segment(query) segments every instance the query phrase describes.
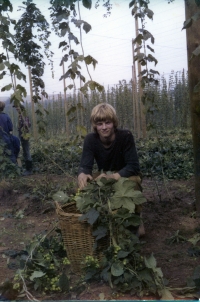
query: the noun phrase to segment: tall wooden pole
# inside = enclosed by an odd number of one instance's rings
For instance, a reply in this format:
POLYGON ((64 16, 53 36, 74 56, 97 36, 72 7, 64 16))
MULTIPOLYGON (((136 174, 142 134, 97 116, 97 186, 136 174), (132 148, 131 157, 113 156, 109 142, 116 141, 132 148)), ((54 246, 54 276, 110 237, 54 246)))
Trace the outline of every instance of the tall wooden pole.
MULTIPOLYGON (((186 28, 187 44, 188 68, 189 84, 189 93, 191 112, 192 134, 193 139, 194 161, 195 185, 195 189, 196 207, 198 215, 200 215, 200 89, 197 91, 194 90, 195 86, 199 83, 200 79, 200 56, 194 56, 192 60, 190 60, 193 51, 196 49, 200 42, 200 32, 199 25, 199 21, 193 22, 192 26, 187 29, 186 28)), ((186 0, 185 3, 185 8, 186 20, 190 18, 199 11, 200 14, 200 8, 198 8, 194 0, 186 0)))
POLYGON ((34 139, 37 139, 37 133, 36 124, 35 111, 33 97, 32 82, 31 72, 31 68, 29 65, 28 67, 29 76, 30 90, 31 105, 32 111, 32 117, 33 131, 33 135, 34 139))
MULTIPOLYGON (((145 108, 143 102, 141 100, 143 92, 143 90, 140 83, 139 84, 139 91, 140 105, 141 121, 142 135, 144 139, 146 136, 146 121, 145 108)), ((135 18, 135 33, 137 38, 138 32, 139 34, 138 27, 138 18, 135 18)), ((141 79, 141 74, 140 76, 141 70, 141 64, 138 59, 137 61, 138 65, 138 75, 140 81, 141 79)), ((138 49, 137 52, 137 54, 140 54, 140 49, 138 49)), ((137 47, 139 46, 137 43, 137 47)))
MULTIPOLYGON (((16 90, 16 76, 17 75, 13 74, 14 82, 14 90, 16 90)), ((12 106, 11 114, 12 122, 14 119, 14 114, 13 109, 14 109, 12 106)))
POLYGON ((14 79, 14 90, 16 90, 16 75, 15 74, 13 75, 14 79))
POLYGON ((134 44, 132 39, 132 49, 133 57, 132 74, 132 85, 133 103, 133 113, 134 127, 134 131, 137 138, 141 138, 140 123, 139 106, 138 101, 137 84, 136 71, 134 55, 134 44))
POLYGON ((67 115, 68 109, 68 104, 66 92, 66 84, 64 76, 65 72, 64 61, 63 62, 63 76, 64 92, 64 103, 65 113, 66 129, 66 135, 68 140, 69 136, 69 120, 67 115))
MULTIPOLYGON (((83 95, 81 91, 80 90, 80 95, 81 109, 81 126, 83 126, 83 107, 82 109, 83 105, 83 95)), ((80 89, 82 86, 82 81, 80 77, 80 89)))

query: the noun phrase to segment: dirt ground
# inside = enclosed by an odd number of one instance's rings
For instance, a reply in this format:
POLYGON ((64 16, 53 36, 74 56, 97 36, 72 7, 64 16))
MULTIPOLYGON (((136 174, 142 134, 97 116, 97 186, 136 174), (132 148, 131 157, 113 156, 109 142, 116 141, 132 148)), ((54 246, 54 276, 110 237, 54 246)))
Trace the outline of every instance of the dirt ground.
MULTIPOLYGON (((147 201, 143 208, 143 217, 146 234, 141 240, 144 242, 142 251, 143 255, 150 255, 152 252, 157 261, 157 265, 161 268, 164 276, 168 282, 168 287, 173 288, 182 288, 186 287, 187 278, 191 276, 195 267, 200 264, 200 253, 195 253, 194 246, 188 240, 196 234, 200 232, 200 218, 196 217, 194 199, 194 178, 188 180, 160 182, 148 179, 144 179, 143 184, 143 192, 147 199, 147 201), (183 242, 177 240, 170 244, 166 240, 176 234, 185 237, 187 240, 183 242)), ((12 279, 16 270, 15 263, 5 255, 11 250, 22 251, 33 235, 52 228, 58 219, 55 210, 41 202, 37 201, 21 189, 14 189, 8 183, 0 187, 0 284, 7 279, 12 279)), ((34 297, 40 300, 139 300, 139 297, 134 297, 128 294, 121 294, 112 289, 108 285, 101 283, 91 283, 83 292, 70 294, 58 294, 42 295, 38 293, 34 293, 34 297)), ((174 293, 174 298, 177 300, 183 299, 188 300, 193 300, 192 296, 184 296, 184 290, 180 290, 178 295, 174 293)), ((41 176, 36 175, 29 176, 33 182, 41 176)), ((60 177, 56 176, 55 181, 67 181, 60 177)), ((154 300, 158 297, 142 297, 148 300, 154 300)), ((200 247, 200 242, 195 246, 200 247)), ((173 237, 175 240, 179 237, 173 237)))

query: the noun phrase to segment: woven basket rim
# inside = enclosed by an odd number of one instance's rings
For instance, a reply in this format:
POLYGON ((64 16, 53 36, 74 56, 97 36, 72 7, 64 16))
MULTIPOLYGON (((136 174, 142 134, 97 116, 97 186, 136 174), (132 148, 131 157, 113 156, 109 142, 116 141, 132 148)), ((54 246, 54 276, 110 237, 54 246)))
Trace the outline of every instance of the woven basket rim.
POLYGON ((68 217, 75 216, 73 217, 78 217, 82 216, 81 212, 80 214, 74 213, 68 213, 63 210, 63 207, 72 206, 77 204, 74 202, 69 203, 62 206, 61 207, 57 201, 55 201, 56 209, 57 216, 58 215, 68 217))

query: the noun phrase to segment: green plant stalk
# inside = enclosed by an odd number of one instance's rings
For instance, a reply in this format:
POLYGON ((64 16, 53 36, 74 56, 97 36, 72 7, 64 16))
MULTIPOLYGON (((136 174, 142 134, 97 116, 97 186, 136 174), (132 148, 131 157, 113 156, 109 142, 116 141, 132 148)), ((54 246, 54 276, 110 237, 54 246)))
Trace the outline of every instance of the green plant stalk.
MULTIPOLYGON (((111 219, 109 217, 109 223, 110 237, 112 239, 112 243, 114 247, 117 247, 118 245, 114 236, 113 232, 113 228, 111 219)), ((108 204, 109 214, 112 215, 111 204, 109 198, 107 202, 108 204)))

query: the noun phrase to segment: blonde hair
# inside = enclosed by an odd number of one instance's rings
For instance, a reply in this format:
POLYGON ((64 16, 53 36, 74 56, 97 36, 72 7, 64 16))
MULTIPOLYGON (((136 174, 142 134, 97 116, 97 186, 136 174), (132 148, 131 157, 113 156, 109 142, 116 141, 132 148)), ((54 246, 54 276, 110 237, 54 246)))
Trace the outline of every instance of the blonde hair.
POLYGON ((92 109, 90 120, 91 123, 94 131, 96 131, 96 124, 101 121, 105 121, 107 120, 111 121, 114 125, 114 128, 117 128, 118 124, 118 121, 115 109, 109 104, 105 103, 100 103, 92 109))
POLYGON ((5 102, 0 101, 0 111, 3 111, 5 107, 5 102))

